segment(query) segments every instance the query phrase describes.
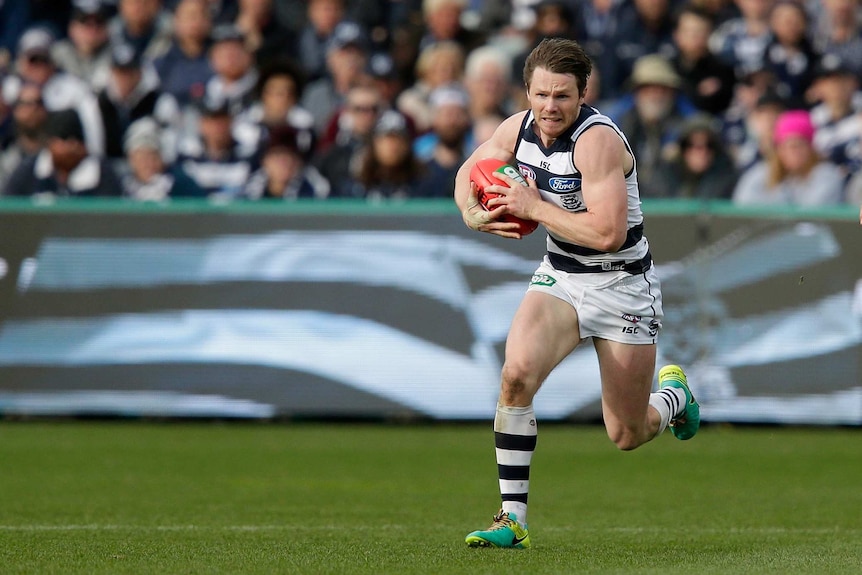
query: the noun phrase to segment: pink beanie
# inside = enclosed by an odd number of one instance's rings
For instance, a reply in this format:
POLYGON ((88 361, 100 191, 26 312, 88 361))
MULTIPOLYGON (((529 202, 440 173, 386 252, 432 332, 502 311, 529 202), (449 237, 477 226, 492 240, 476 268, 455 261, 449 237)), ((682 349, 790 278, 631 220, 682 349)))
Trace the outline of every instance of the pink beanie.
POLYGON ((813 139, 815 129, 812 123, 809 113, 804 110, 793 110, 782 113, 777 119, 774 130, 774 140, 776 144, 780 144, 790 137, 800 137, 811 143, 813 139))

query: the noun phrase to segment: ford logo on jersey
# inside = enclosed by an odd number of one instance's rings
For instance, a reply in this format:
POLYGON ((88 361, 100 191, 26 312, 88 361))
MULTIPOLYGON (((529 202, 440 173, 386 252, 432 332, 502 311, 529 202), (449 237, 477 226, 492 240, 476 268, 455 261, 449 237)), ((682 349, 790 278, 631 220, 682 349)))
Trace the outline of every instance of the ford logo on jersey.
POLYGON ((551 189, 557 192, 564 192, 576 190, 580 188, 581 180, 580 178, 574 178, 554 177, 549 179, 549 185, 551 189))

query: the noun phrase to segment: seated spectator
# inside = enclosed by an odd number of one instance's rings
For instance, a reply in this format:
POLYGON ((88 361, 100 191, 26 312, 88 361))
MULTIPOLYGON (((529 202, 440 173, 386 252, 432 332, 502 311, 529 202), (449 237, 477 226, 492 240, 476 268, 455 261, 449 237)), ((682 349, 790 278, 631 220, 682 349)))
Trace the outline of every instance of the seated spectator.
POLYGON ((179 106, 172 96, 161 92, 157 75, 151 66, 143 67, 140 57, 130 45, 117 44, 112 47, 110 74, 105 87, 98 94, 99 107, 104 127, 105 141, 105 150, 107 157, 116 160, 125 160, 123 144, 126 130, 131 123, 145 117, 154 117, 161 125, 172 126, 177 124, 179 115, 179 106))
POLYGON ((204 197, 207 193, 177 164, 167 165, 162 154, 163 142, 158 123, 147 116, 131 124, 126 132, 124 147, 129 168, 127 173, 122 177, 123 195, 133 200, 159 202, 181 197, 204 197))
POLYGON ((269 199, 285 200, 308 199, 326 199, 330 192, 329 182, 313 167, 308 165, 302 151, 298 146, 298 132, 290 126, 285 125, 271 128, 264 146, 260 169, 251 176, 243 190, 242 197, 250 200, 269 199))
POLYGON ((0 155, 0 189, 13 171, 23 162, 35 157, 44 147, 46 136, 45 131, 48 114, 43 102, 41 88, 35 84, 28 83, 21 86, 17 99, 14 103, 12 111, 11 140, 6 143, 0 155))
POLYGON ((104 79, 110 64, 110 57, 108 25, 110 10, 103 0, 73 0, 72 11, 67 30, 68 37, 56 42, 52 47, 52 59, 61 69, 85 81, 95 90, 100 80, 104 79))
POLYGON ((772 132, 777 116, 787 108, 786 100, 773 89, 772 85, 774 77, 770 71, 762 70, 745 75, 736 86, 733 102, 722 118, 722 138, 730 153, 738 170, 743 171, 764 157, 772 147, 772 132))
POLYGON ((257 168, 257 148, 252 148, 234 140, 232 129, 233 119, 227 102, 217 98, 205 97, 196 103, 198 114, 198 133, 191 137, 187 134, 180 144, 177 162, 209 196, 219 199, 232 199, 240 193, 249 177, 257 168))
POLYGON ((841 59, 858 77, 862 75, 862 17, 859 10, 859 2, 855 0, 823 0, 815 5, 819 8, 812 13, 814 20, 810 30, 816 51, 822 55, 831 54, 841 59))
MULTIPOLYGON (((624 68, 613 40, 617 37, 617 27, 624 13, 631 10, 631 4, 625 0, 584 0, 575 3, 576 14, 573 20, 577 30, 575 35, 593 61, 593 71, 601 80, 601 94, 595 94, 595 98, 607 101, 614 100, 624 95, 625 82, 631 70, 624 68)), ((521 76, 521 70, 517 69, 517 75, 521 76)))
POLYGON ((641 188, 641 198, 681 198, 701 200, 730 199, 739 175, 723 145, 715 125, 715 120, 710 116, 699 114, 686 121, 682 127, 678 149, 671 158, 661 161, 650 189, 641 188))
POLYGON ((767 159, 756 164, 743 173, 734 191, 733 202, 738 205, 791 205, 803 207, 814 207, 841 204, 844 198, 844 175, 836 165, 822 159, 813 147, 815 131, 808 112, 801 110, 791 110, 781 114, 776 122, 773 134, 775 150, 767 159))
POLYGON ((241 30, 232 24, 218 25, 213 31, 211 38, 212 42, 209 53, 209 61, 214 74, 205 85, 207 98, 227 101, 231 114, 236 115, 244 111, 252 102, 259 75, 251 52, 246 48, 244 36, 241 30))
POLYGON ((811 110, 811 117, 816 129, 814 144, 819 153, 842 168, 848 174, 862 168, 862 94, 859 90, 859 78, 850 66, 834 54, 826 54, 815 69, 815 76, 810 95, 817 103, 811 110))
POLYGON ((766 47, 771 39, 769 24, 769 13, 773 0, 733 0, 741 14, 720 24, 710 38, 710 51, 733 68, 738 78, 753 70, 764 69, 766 47))
MULTIPOLYGON (((512 85, 512 68, 510 64, 510 59, 503 50, 495 46, 490 45, 473 50, 467 58, 463 82, 469 96, 469 111, 471 118, 476 119, 489 115, 506 117, 516 110, 509 98, 512 85)), ((521 78, 522 74, 518 74, 518 92, 526 94, 521 78)))
POLYGON ((776 91, 787 95, 789 107, 805 107, 805 94, 811 83, 813 70, 819 58, 808 38, 809 27, 807 14, 803 5, 795 0, 777 0, 769 14, 769 24, 772 37, 765 50, 763 65, 773 73, 777 81, 776 91))
POLYGON ((404 83, 399 75, 399 71, 392 56, 388 53, 384 52, 379 52, 371 55, 368 61, 368 65, 367 74, 382 96, 386 108, 394 108, 397 98, 404 89, 404 83))
POLYGON ((35 156, 21 163, 6 181, 5 195, 18 196, 42 196, 77 197, 100 196, 120 197, 121 193, 121 182, 107 160, 89 154, 84 139, 84 129, 78 113, 73 109, 51 112, 46 127, 46 147, 35 156))
POLYGON ((343 22, 349 22, 346 18, 345 0, 308 0, 307 5, 306 17, 308 25, 301 30, 298 40, 299 60, 304 68, 305 75, 311 83, 328 75, 327 68, 327 53, 334 33, 338 25, 343 22))
POLYGON ((337 122, 331 145, 316 155, 315 165, 332 186, 332 196, 341 197, 348 195, 351 185, 351 165, 358 152, 370 142, 371 136, 381 112, 387 108, 376 84, 359 84, 349 90, 342 112, 338 115, 337 122))
POLYGON ((665 57, 653 53, 636 61, 631 78, 631 95, 619 101, 617 108, 607 111, 627 136, 637 161, 639 180, 647 189, 651 184, 653 170, 679 140, 679 132, 684 120, 697 111, 680 91, 681 80, 665 57))
POLYGON ((10 103, 17 99, 21 85, 25 83, 33 83, 41 87, 43 100, 48 111, 64 110, 70 108, 76 109, 83 124, 88 153, 99 156, 104 154, 104 135, 97 100, 94 93, 86 82, 57 68, 51 56, 54 39, 51 33, 45 28, 35 27, 26 31, 19 40, 14 73, 4 78, 2 82, 2 94, 5 102, 10 103))
POLYGON ((274 6, 274 0, 238 0, 238 11, 234 24, 241 30, 245 37, 246 47, 255 58, 256 66, 259 67, 274 63, 286 57, 296 57, 297 49, 293 41, 295 37, 288 29, 282 26, 276 17, 274 6))
POLYGON ((109 31, 112 44, 130 44, 145 63, 150 63, 167 52, 171 42, 171 15, 163 10, 161 0, 118 0, 118 15, 109 23, 109 31))
POLYGON ((357 24, 350 22, 341 22, 332 33, 326 52, 326 65, 327 75, 309 84, 301 100, 302 106, 310 112, 314 118, 315 131, 320 137, 324 134, 327 127, 342 106, 349 90, 364 78, 369 55, 368 40, 364 32, 357 24))
POLYGON ((437 88, 431 95, 430 100, 433 113, 432 131, 418 139, 414 147, 417 151, 417 156, 424 165, 424 174, 418 183, 413 197, 434 198, 451 198, 454 192, 454 182, 456 173, 468 156, 472 148, 471 139, 472 122, 469 113, 469 103, 467 94, 457 86, 437 88))
POLYGON ((711 114, 721 114, 728 108, 732 99, 736 80, 733 68, 723 62, 710 52, 708 45, 709 38, 714 29, 712 16, 704 10, 691 5, 685 5, 676 15, 676 21, 673 36, 675 52, 672 62, 677 73, 682 81, 682 90, 695 106, 701 111, 711 114))
POLYGON ((286 124, 297 130, 297 145, 304 156, 309 161, 316 147, 316 135, 314 127, 314 119, 310 112, 298 104, 304 89, 304 80, 301 69, 290 60, 286 59, 280 62, 271 64, 262 71, 254 91, 254 99, 249 107, 237 116, 234 128, 235 137, 240 141, 256 147, 265 140, 270 127, 286 124))
POLYGON ((618 68, 616 72, 617 78, 624 79, 630 76, 638 59, 651 54, 659 54, 668 58, 673 54, 673 22, 671 8, 671 0, 631 0, 619 14, 613 36, 609 39, 615 53, 616 64, 618 68))
POLYGON ((465 62, 465 56, 463 48, 455 42, 437 42, 422 51, 415 65, 417 80, 413 85, 408 87, 401 93, 396 101, 396 108, 414 122, 417 133, 421 134, 429 129, 432 121, 429 98, 431 93, 439 87, 463 82, 465 62))
POLYGON ((181 106, 185 106, 204 95, 205 86, 213 74, 207 51, 212 24, 208 0, 180 0, 175 9, 173 21, 173 36, 169 47, 165 54, 154 60, 154 67, 160 79, 162 90, 174 97, 181 106))
POLYGON ((412 146, 413 136, 406 117, 397 111, 389 110, 382 114, 375 127, 371 142, 358 154, 354 175, 353 186, 347 197, 362 198, 373 201, 392 199, 404 200, 413 196, 417 185, 424 175, 422 164, 414 155, 412 146))
POLYGON ((423 0, 422 5, 423 30, 417 48, 420 53, 433 44, 440 42, 454 42, 461 46, 466 54, 485 43, 486 37, 479 31, 466 28, 463 24, 461 18, 467 6, 467 0, 423 0))

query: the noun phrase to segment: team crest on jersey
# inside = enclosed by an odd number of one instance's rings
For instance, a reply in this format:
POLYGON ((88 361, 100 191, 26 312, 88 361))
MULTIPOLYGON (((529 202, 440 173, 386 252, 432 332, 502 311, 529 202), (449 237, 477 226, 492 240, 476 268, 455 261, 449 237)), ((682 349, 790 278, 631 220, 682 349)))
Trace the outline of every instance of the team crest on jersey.
POLYGON ((524 177, 535 181, 537 179, 534 171, 528 166, 519 162, 518 167, 520 172, 524 177))
POLYGON ((579 190, 581 186, 581 179, 572 177, 553 177, 549 179, 549 187, 556 192, 571 192, 579 190))
POLYGON ((561 203, 564 208, 570 211, 578 211, 584 209, 584 205, 581 192, 576 192, 571 194, 567 194, 560 196, 561 203))
POLYGON ((532 276, 530 284, 533 285, 537 285, 549 287, 554 285, 556 283, 556 279, 547 274, 539 274, 537 273, 532 276))

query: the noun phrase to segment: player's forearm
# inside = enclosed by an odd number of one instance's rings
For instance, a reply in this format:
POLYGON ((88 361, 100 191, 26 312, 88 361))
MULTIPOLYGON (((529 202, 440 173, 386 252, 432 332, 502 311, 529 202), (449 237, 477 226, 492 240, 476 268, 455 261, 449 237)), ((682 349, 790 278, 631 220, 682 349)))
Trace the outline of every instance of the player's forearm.
POLYGON ((627 229, 623 221, 622 226, 616 218, 607 218, 590 211, 571 213, 549 202, 541 201, 536 204, 531 213, 531 218, 543 225, 553 234, 571 243, 601 251, 610 252, 616 251, 625 241, 627 229))

